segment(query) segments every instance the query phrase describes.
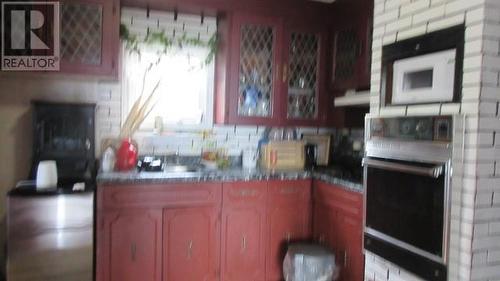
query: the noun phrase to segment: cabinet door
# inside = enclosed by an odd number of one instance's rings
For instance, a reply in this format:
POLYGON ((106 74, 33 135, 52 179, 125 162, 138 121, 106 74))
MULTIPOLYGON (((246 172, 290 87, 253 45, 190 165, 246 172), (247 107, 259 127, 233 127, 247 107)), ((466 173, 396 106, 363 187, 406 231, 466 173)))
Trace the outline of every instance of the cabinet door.
POLYGON ((363 280, 364 270, 364 257, 362 251, 362 225, 359 220, 344 213, 339 210, 338 223, 338 235, 337 239, 338 247, 337 253, 338 259, 337 265, 341 267, 339 280, 348 281, 354 281, 363 280))
POLYGON ((134 210, 120 211, 106 211, 101 218, 97 231, 98 235, 97 252, 97 281, 134 281, 138 280, 151 281, 157 281, 161 280, 161 254, 162 242, 161 237, 162 227, 161 223, 162 219, 162 214, 161 210, 138 209, 134 210))
POLYGON ((286 119, 288 124, 297 125, 305 125, 318 124, 324 117, 324 109, 322 97, 324 93, 323 84, 323 75, 325 71, 322 69, 325 57, 322 45, 325 37, 324 34, 316 30, 304 28, 294 28, 285 32, 285 51, 284 49, 285 62, 284 71, 282 77, 283 87, 286 93, 286 119))
POLYGON ((281 55, 282 25, 280 19, 246 15, 235 14, 232 29, 232 50, 230 72, 229 111, 229 122, 233 124, 271 125, 279 122, 282 115, 279 77, 281 73, 280 67, 281 55))
POLYGON ((266 268, 266 280, 283 280, 282 267, 288 244, 291 242, 305 240, 309 239, 311 235, 310 222, 311 207, 310 200, 310 181, 269 181, 269 188, 270 194, 268 202, 268 219, 269 231, 267 255, 266 268))
POLYGON ((218 276, 219 257, 218 253, 219 245, 219 238, 218 210, 214 208, 187 208, 183 209, 173 209, 164 211, 163 241, 164 246, 163 277, 163 281, 185 281, 198 280, 202 281, 217 280, 218 276))
POLYGON ((222 218, 222 280, 231 281, 249 281, 264 280, 265 266, 266 250, 266 212, 267 182, 245 182, 224 184, 224 192, 222 218))
POLYGON ((265 256, 265 214, 258 208, 245 208, 241 209, 233 209, 223 213, 223 237, 223 276, 222 280, 235 281, 245 281, 264 280, 265 256))
POLYGON ((60 5, 61 9, 60 16, 61 21, 60 30, 60 36, 61 72, 70 73, 78 73, 94 75, 116 76, 117 72, 117 58, 119 47, 119 0, 63 0, 60 5))
POLYGON ((368 9, 359 9, 360 13, 343 17, 344 21, 338 25, 334 32, 333 45, 333 57, 332 80, 333 88, 339 90, 344 91, 348 89, 366 89, 370 87, 371 45, 371 21, 372 17, 368 9), (349 20, 345 19, 349 16, 349 20))
POLYGON ((356 192, 350 191, 338 186, 319 181, 315 181, 313 194, 315 207, 313 217, 314 222, 315 240, 318 241, 325 240, 336 255, 336 262, 340 269, 340 273, 339 280, 348 281, 354 281, 363 280, 364 268, 364 257, 362 251, 362 233, 363 229, 362 206, 362 195, 356 192), (324 239, 322 235, 328 236, 324 239))
POLYGON ((336 217, 337 213, 333 208, 321 202, 314 204, 313 217, 313 236, 315 241, 325 246, 334 252, 336 250, 337 234, 332 226, 336 225, 336 217))

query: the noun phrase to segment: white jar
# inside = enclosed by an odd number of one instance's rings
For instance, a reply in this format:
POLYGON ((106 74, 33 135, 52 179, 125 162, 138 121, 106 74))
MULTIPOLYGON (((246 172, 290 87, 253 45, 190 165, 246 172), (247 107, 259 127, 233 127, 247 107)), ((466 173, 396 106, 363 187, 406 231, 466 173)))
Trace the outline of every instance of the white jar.
POLYGON ((242 165, 244 169, 255 169, 257 165, 257 160, 258 156, 257 153, 257 149, 251 148, 246 148, 248 149, 244 149, 242 155, 242 165))
POLYGON ((108 147, 104 152, 102 156, 101 167, 102 172, 106 173, 111 172, 113 171, 115 166, 116 160, 116 155, 115 151, 112 147, 108 147))

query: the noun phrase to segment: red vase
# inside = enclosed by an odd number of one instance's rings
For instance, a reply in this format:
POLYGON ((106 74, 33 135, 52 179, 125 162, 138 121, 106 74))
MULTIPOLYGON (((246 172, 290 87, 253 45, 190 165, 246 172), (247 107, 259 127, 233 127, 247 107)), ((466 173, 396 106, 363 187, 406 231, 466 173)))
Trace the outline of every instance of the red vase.
POLYGON ((136 166, 138 155, 138 150, 136 146, 130 138, 122 140, 119 148, 117 152, 116 167, 117 171, 128 171, 132 169, 136 166))

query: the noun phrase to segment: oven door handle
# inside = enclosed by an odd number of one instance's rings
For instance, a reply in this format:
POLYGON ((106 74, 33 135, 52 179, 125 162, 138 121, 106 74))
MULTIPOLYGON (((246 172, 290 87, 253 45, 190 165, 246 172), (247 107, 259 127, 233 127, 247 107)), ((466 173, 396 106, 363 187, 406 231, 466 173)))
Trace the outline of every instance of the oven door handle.
POLYGON ((438 178, 443 172, 443 165, 439 165, 429 168, 415 166, 385 161, 372 159, 368 158, 363 158, 363 163, 362 161, 363 166, 370 166, 382 169, 400 172, 413 174, 422 176, 426 176, 434 178, 438 178))

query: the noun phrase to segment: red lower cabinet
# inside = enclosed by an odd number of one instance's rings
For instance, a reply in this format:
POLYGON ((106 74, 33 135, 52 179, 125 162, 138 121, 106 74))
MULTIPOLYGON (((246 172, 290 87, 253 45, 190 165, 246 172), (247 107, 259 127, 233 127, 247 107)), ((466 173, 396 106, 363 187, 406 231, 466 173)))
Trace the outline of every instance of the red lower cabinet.
POLYGON ((325 245, 335 252, 337 265, 340 269, 340 281, 361 281, 364 277, 364 256, 362 250, 362 231, 363 227, 362 222, 363 200, 361 194, 353 191, 347 191, 342 187, 318 181, 314 185, 313 197, 314 205, 314 218, 313 235, 315 240, 325 245))
POLYGON ((342 212, 339 212, 337 219, 338 220, 337 224, 339 228, 337 242, 339 246, 338 249, 338 255, 339 264, 341 267, 340 280, 358 281, 363 280, 364 272, 364 257, 362 251, 362 227, 358 219, 349 216, 342 212))
POLYGON ((235 281, 263 281, 265 278, 265 257, 267 224, 266 217, 267 182, 262 181, 258 182, 248 182, 224 184, 222 220, 222 280, 235 281))
POLYGON ((184 209, 168 209, 164 211, 163 230, 163 260, 163 280, 182 281, 187 281, 196 280, 205 281, 218 280, 218 273, 219 261, 218 263, 219 236, 218 211, 214 208, 186 208, 184 209))
POLYGON ((333 246, 337 243, 337 234, 331 226, 336 224, 337 212, 333 210, 324 204, 315 202, 313 212, 313 232, 314 240, 319 243, 324 245, 333 250, 333 246))
POLYGON ((97 270, 96 281, 214 281, 219 279, 221 187, 221 183, 201 183, 197 184, 173 183, 166 184, 99 186, 97 192, 97 213, 98 221, 96 231, 96 264, 97 270))
POLYGON ((282 266, 287 247, 290 242, 314 239, 332 249, 336 255, 336 260, 341 269, 341 281, 359 281, 363 279, 364 258, 362 252, 362 197, 359 193, 347 191, 337 186, 315 181, 311 195, 311 180, 274 180, 224 183, 185 184, 110 186, 98 187, 97 198, 97 281, 279 281, 283 280, 282 266))
POLYGON ((266 281, 273 281, 283 280, 283 260, 286 254, 287 246, 290 242, 310 239, 311 233, 310 223, 311 213, 311 182, 307 180, 302 181, 269 181, 268 217, 269 233, 266 262, 266 281))
POLYGON ((162 229, 162 214, 161 210, 139 209, 134 210, 125 210, 105 212, 101 218, 100 226, 98 234, 97 277, 98 281, 108 280, 113 281, 135 281, 139 280, 148 281, 161 281, 161 257, 162 241, 161 237, 162 229))

